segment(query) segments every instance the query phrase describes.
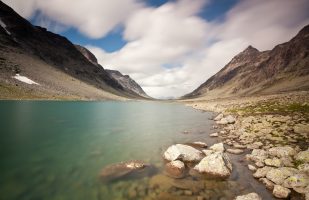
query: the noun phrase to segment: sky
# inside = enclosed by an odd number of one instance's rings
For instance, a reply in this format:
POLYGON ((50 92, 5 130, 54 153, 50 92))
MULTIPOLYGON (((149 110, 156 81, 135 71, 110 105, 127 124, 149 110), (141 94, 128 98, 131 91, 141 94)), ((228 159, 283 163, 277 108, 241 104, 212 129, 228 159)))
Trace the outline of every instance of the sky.
POLYGON ((303 0, 111 0, 2 0, 21 15, 32 23, 46 28, 50 31, 63 35, 76 44, 82 45, 89 49, 97 57, 98 61, 104 68, 118 70, 122 73, 130 75, 144 90, 149 95, 156 98, 165 98, 178 97, 191 92, 226 65, 232 58, 250 45, 261 51, 270 50, 276 45, 290 40, 303 27, 309 24, 309 0, 303 0))

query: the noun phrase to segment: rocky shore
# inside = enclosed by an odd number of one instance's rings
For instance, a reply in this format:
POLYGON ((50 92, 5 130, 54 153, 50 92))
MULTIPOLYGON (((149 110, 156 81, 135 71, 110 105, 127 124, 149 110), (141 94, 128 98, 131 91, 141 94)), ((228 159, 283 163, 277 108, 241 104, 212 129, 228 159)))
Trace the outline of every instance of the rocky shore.
POLYGON ((218 137, 228 147, 227 152, 234 154, 242 154, 244 163, 252 172, 253 177, 257 179, 269 189, 276 198, 285 199, 309 199, 309 97, 308 92, 296 92, 294 93, 234 99, 229 99, 213 101, 197 101, 187 102, 187 104, 197 109, 217 112, 218 116, 214 119, 220 131, 211 134, 212 137, 218 137))

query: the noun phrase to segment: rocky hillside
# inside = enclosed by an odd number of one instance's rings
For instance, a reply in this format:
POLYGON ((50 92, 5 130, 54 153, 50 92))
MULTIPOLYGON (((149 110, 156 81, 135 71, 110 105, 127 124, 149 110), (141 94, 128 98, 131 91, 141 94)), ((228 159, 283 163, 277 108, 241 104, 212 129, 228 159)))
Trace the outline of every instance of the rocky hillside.
MULTIPOLYGON (((140 85, 133 80, 130 76, 126 75, 124 75, 118 71, 105 69, 106 72, 115 80, 124 88, 124 90, 128 91, 129 93, 136 94, 139 96, 147 98, 150 98, 144 91, 140 86, 140 85)), ((91 53, 88 49, 84 47, 79 45, 75 45, 76 47, 89 61, 97 66, 103 67, 98 63, 97 59, 94 54, 91 53)))
POLYGON ((29 22, 20 16, 12 9, 0 1, 0 69, 1 73, 0 78, 0 89, 2 94, 1 98, 24 98, 24 94, 29 98, 70 98, 74 95, 74 98, 97 99, 114 98, 114 96, 118 96, 134 98, 139 96, 135 94, 132 94, 125 89, 100 66, 95 64, 96 60, 94 57, 85 58, 77 48, 66 38, 48 31, 44 28, 34 26, 29 22), (39 83, 35 85, 12 78, 17 74, 39 83))
POLYGON ((288 42, 278 45, 270 51, 259 52, 255 47, 250 46, 233 58, 226 66, 191 93, 184 96, 184 98, 195 98, 199 97, 211 99, 212 98, 236 96, 258 94, 269 94, 289 91, 302 90, 309 90, 309 25, 301 30, 295 37, 288 42))
POLYGON ((118 71, 114 70, 110 70, 106 69, 106 70, 111 76, 112 77, 116 80, 117 80, 120 85, 124 88, 137 94, 143 97, 149 98, 149 97, 140 86, 140 85, 133 80, 129 75, 124 75, 122 74, 118 71))

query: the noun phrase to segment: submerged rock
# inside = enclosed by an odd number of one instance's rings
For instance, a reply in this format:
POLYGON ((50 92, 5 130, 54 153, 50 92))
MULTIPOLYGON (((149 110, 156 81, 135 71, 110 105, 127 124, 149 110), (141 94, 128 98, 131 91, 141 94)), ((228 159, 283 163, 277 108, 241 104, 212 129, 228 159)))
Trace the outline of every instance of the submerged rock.
POLYGON ((292 191, 287 188, 283 187, 279 185, 275 185, 273 191, 273 195, 278 198, 287 198, 291 192, 292 191))
POLYGON ((180 160, 186 162, 197 162, 201 160, 204 156, 202 152, 188 145, 178 144, 170 146, 166 151, 165 151, 163 156, 164 158, 165 159, 169 161, 180 160))
POLYGON ((238 196, 233 200, 262 200, 262 198, 256 193, 249 193, 249 194, 238 196))
POLYGON ((195 141, 197 142, 187 143, 184 145, 188 145, 195 148, 206 148, 208 146, 207 143, 199 141, 195 141))
POLYGON ((240 154, 244 152, 242 149, 227 149, 227 152, 233 154, 240 154))
POLYGON ((131 160, 133 161, 122 162, 108 165, 102 169, 100 173, 100 177, 102 181, 111 181, 122 177, 134 172, 143 171, 144 168, 149 167, 150 167, 150 165, 138 160, 131 160))
POLYGON ((227 178, 231 175, 232 169, 232 165, 228 157, 225 153, 220 152, 216 152, 214 153, 209 155, 202 159, 199 164, 198 164, 193 168, 198 172, 204 174, 210 177, 218 178, 222 178, 223 179, 227 178))
POLYGON ((178 160, 174 160, 176 161, 172 161, 166 164, 165 169, 166 172, 168 176, 172 177, 173 178, 180 178, 184 177, 185 173, 185 166, 183 162, 178 160))

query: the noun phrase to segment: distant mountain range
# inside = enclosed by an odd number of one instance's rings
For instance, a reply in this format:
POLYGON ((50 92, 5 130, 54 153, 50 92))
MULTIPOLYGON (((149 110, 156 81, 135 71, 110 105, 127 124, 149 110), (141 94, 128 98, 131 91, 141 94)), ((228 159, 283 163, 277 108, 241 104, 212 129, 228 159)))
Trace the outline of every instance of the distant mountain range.
POLYGON ((48 31, 44 28, 33 25, 19 15, 12 9, 0 0, 0 93, 0 98, 61 98, 68 99, 73 98, 80 99, 107 99, 130 98, 149 98, 136 82, 127 76, 123 76, 129 79, 126 85, 123 80, 118 78, 98 64, 94 55, 84 47, 73 44, 66 38, 48 31), (20 80, 29 79, 38 84, 31 84, 20 80), (18 79, 14 78, 17 74, 25 79, 18 79))
POLYGON ((309 25, 307 25, 292 39, 288 42, 278 45, 271 50, 260 52, 255 47, 250 46, 233 58, 227 65, 192 92, 182 97, 183 99, 194 98, 200 98, 211 99, 258 94, 269 94, 276 93, 299 90, 309 90, 309 25))

